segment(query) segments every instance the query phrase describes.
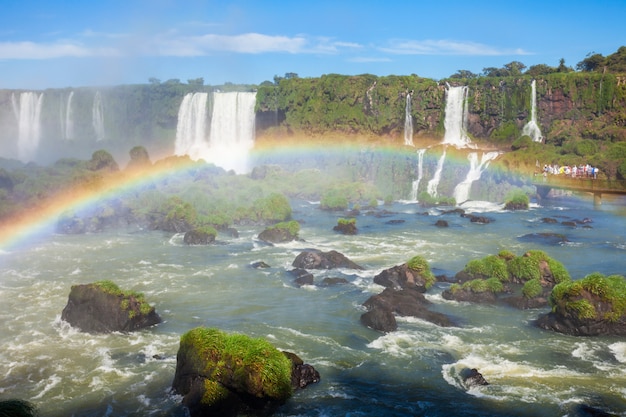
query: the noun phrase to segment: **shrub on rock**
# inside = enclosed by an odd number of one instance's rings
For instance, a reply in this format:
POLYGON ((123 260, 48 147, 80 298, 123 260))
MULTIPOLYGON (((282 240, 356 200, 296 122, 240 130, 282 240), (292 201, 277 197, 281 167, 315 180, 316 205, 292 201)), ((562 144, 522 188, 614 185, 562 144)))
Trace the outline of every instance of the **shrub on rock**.
POLYGON ((550 303, 552 307, 552 312, 542 316, 536 321, 539 327, 567 334, 591 336, 600 335, 626 335, 626 278, 620 275, 612 275, 607 277, 600 273, 593 273, 580 280, 560 283, 554 287, 550 296, 550 303))
POLYGON ((285 402, 292 394, 292 361, 283 353, 264 340, 239 334, 229 334, 213 328, 194 328, 181 337, 173 386, 174 391, 183 396, 183 404, 187 406, 192 416, 209 415, 232 416, 243 414, 260 414, 267 415, 272 410, 285 402))
POLYGON ((506 199, 505 202, 505 207, 504 205, 505 210, 528 210, 530 201, 528 195, 521 191, 511 193, 506 199))
POLYGON ((356 219, 353 218, 349 219, 339 218, 337 224, 337 225, 333 227, 333 230, 341 233, 347 235, 353 235, 357 234, 358 230, 356 226, 356 219))
POLYGON ((280 243, 293 241, 298 239, 298 234, 300 230, 300 226, 298 222, 294 220, 291 221, 281 222, 268 227, 258 235, 259 239, 265 242, 272 243, 280 243))
POLYGON ((72 286, 67 305, 63 310, 61 319, 85 332, 104 333, 119 331, 124 332, 137 330, 160 323, 161 319, 150 304, 145 299, 143 294, 131 291, 123 291, 113 282, 107 280, 89 284, 72 286))
POLYGON ((190 245, 206 245, 214 242, 217 235, 217 231, 211 226, 205 226, 196 228, 185 233, 183 240, 185 244, 190 245))

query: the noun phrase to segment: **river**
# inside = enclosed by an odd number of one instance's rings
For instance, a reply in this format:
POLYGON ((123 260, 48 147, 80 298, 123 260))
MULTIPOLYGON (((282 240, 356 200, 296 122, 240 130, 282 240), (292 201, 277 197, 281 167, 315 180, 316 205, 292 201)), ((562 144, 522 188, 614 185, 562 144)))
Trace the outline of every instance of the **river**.
POLYGON ((181 236, 156 231, 120 230, 84 235, 43 235, 8 252, 0 252, 0 373, 0 399, 21 398, 33 402, 44 416, 186 416, 179 397, 170 393, 180 335, 200 325, 267 339, 279 349, 295 352, 320 372, 322 381, 298 392, 277 412, 276 416, 575 416, 576 404, 586 404, 626 417, 626 339, 613 337, 581 338, 552 333, 532 327, 532 321, 545 310, 518 311, 510 308, 445 301, 441 295, 447 284, 440 283, 426 293, 435 310, 454 316, 461 326, 446 329, 417 319, 400 318, 397 332, 383 334, 361 326, 362 302, 383 289, 372 281, 381 270, 403 263, 417 254, 426 258, 435 274, 453 275, 470 260, 508 249, 519 255, 530 249, 539 249, 563 263, 575 280, 593 272, 626 274, 626 198, 604 199, 602 207, 594 208, 591 198, 570 196, 533 203, 529 211, 508 212, 491 203, 469 202, 463 208, 493 219, 490 224, 476 224, 457 215, 442 215, 440 209, 424 209, 411 202, 395 202, 384 217, 363 213, 357 217, 358 236, 344 236, 331 231, 340 214, 320 211, 316 202, 293 200, 294 219, 301 221, 300 242, 271 246, 257 240, 261 227, 241 227, 237 239, 219 235, 217 245, 185 246, 181 236), (137 333, 94 335, 78 332, 59 319, 72 285, 110 279, 122 288, 143 292, 165 322, 137 333), (337 250, 364 267, 363 271, 342 270, 314 271, 316 285, 297 287, 288 271, 296 255, 306 248, 337 250), (467 389, 460 383, 459 372, 466 367, 478 369, 491 385, 467 389), (519 237, 540 232, 564 233, 568 241, 554 244, 519 237), (560 221, 590 219, 591 223, 574 227, 541 222, 547 216, 560 221), (349 283, 331 286, 320 285, 324 277, 344 277, 349 283), (438 217, 449 221, 450 228, 433 226, 438 217), (257 270, 249 265, 259 260, 271 267, 257 270))

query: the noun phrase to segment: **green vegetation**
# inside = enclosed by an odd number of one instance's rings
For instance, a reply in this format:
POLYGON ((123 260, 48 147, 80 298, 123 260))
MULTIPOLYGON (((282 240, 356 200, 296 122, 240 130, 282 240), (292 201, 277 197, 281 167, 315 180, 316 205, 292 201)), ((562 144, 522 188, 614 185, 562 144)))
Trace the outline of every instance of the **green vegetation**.
POLYGON ((607 277, 597 272, 588 275, 581 280, 573 281, 564 281, 554 287, 550 297, 550 301, 553 311, 559 310, 562 314, 571 315, 580 319, 590 319, 607 320, 614 323, 626 314, 626 278, 620 275, 612 275, 607 277))
POLYGON ((549 256, 545 252, 538 250, 529 250, 523 256, 518 256, 507 250, 502 250, 496 255, 489 255, 481 259, 470 260, 462 270, 473 279, 461 285, 457 284, 450 287, 453 292, 462 289, 466 289, 476 292, 490 291, 496 293, 504 291, 504 282, 522 284, 522 294, 528 298, 533 298, 538 296, 543 292, 542 273, 549 273, 554 284, 571 281, 571 277, 563 265, 549 256), (549 271, 542 269, 542 264, 548 267, 549 271))
POLYGON ((180 349, 190 353, 195 363, 204 364, 205 368, 196 370, 209 380, 205 385, 206 390, 203 399, 210 402, 224 398, 226 392, 220 387, 226 385, 242 392, 254 392, 258 396, 267 396, 284 401, 292 395, 291 378, 291 361, 280 351, 263 339, 239 334, 227 334, 217 329, 211 328, 195 328, 181 336, 180 349))
POLYGON ((144 294, 133 291, 122 291, 117 284, 109 280, 103 280, 92 283, 106 293, 121 298, 120 305, 123 310, 127 310, 130 318, 134 318, 137 310, 130 308, 133 302, 139 304, 139 314, 146 315, 155 309, 145 300, 144 294))
POLYGON ((338 225, 349 226, 355 226, 356 224, 356 219, 354 218, 347 218, 349 219, 343 218, 339 218, 337 222, 338 225))
POLYGON ((509 193, 505 199, 505 209, 510 210, 528 210, 530 201, 528 195, 520 189, 515 189, 509 193))
POLYGON ((426 259, 418 255, 416 255, 407 261, 407 268, 410 270, 415 272, 424 279, 425 283, 424 285, 426 289, 430 288, 436 282, 436 278, 430 269, 430 267, 426 259))
POLYGON ((300 230, 300 226, 299 222, 295 220, 290 220, 292 221, 285 222, 281 222, 267 228, 270 229, 283 229, 287 231, 291 236, 297 237, 300 230))

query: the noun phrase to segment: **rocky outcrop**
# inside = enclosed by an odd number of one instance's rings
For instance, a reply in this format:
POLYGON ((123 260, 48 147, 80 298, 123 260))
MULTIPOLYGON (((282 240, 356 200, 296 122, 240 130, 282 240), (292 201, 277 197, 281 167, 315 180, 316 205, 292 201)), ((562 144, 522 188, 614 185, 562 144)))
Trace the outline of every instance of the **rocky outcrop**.
POLYGON ((345 235, 356 235, 358 232, 355 221, 342 221, 340 220, 337 225, 333 226, 333 231, 335 231, 345 235))
POLYGON ((296 240, 298 240, 299 224, 297 221, 290 221, 288 222, 282 222, 264 229, 258 236, 259 239, 267 243, 273 244, 274 243, 284 243, 296 240))
POLYGON ((185 233, 183 239, 184 243, 188 245, 207 245, 215 242, 216 235, 205 229, 194 229, 185 233))
POLYGON ((334 250, 328 252, 324 252, 316 250, 307 250, 300 253, 295 259, 292 264, 293 267, 304 269, 326 269, 343 268, 359 270, 363 270, 363 268, 349 259, 344 255, 334 250))
POLYGON ((155 309, 146 302, 142 294, 131 292, 123 292, 113 283, 109 281, 101 281, 90 284, 72 286, 67 304, 63 310, 61 318, 82 331, 92 333, 105 333, 117 331, 126 332, 137 330, 160 323, 161 319, 155 311, 155 309))
POLYGON ((374 283, 381 285, 388 288, 399 289, 415 289, 422 293, 426 292, 427 288, 435 281, 432 275, 427 275, 410 268, 407 263, 395 266, 382 271, 374 277, 374 283))
POLYGON ((319 373, 311 366, 306 364, 296 355, 279 351, 266 341, 236 334, 229 335, 217 329, 195 328, 182 336, 177 356, 176 370, 172 386, 174 392, 182 396, 184 404, 192 417, 213 415, 218 416, 266 416, 271 414, 290 398, 294 389, 300 389, 320 380, 319 373))
POLYGON ((464 385, 468 387, 481 386, 489 385, 489 384, 478 370, 474 368, 470 369, 471 368, 465 368, 460 372, 460 376, 464 383, 464 385))
POLYGON ((386 288, 382 293, 372 296, 362 304, 369 310, 361 316, 361 322, 368 327, 384 332, 389 332, 397 329, 397 324, 394 315, 416 317, 444 327, 453 326, 452 320, 446 315, 428 310, 430 303, 418 289, 402 289, 398 290, 390 288, 386 288))

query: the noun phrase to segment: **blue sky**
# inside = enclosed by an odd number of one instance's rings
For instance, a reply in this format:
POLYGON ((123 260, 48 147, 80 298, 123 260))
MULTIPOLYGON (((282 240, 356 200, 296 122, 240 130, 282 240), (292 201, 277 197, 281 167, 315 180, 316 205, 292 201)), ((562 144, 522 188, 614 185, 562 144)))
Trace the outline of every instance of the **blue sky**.
POLYGON ((141 0, 55 1, 4 0, 0 8, 0 88, 36 89, 144 83, 150 78, 187 80, 203 77, 205 84, 218 85, 225 82, 257 84, 292 71, 302 77, 315 77, 331 73, 346 74, 405 75, 412 74, 435 79, 446 78, 461 69, 480 74, 485 67, 501 67, 513 61, 520 61, 528 67, 542 63, 556 67, 562 57, 566 65, 574 67, 591 52, 610 55, 626 44, 626 0, 460 1, 372 1, 368 0, 260 1, 141 0))

